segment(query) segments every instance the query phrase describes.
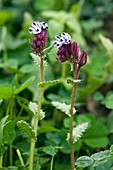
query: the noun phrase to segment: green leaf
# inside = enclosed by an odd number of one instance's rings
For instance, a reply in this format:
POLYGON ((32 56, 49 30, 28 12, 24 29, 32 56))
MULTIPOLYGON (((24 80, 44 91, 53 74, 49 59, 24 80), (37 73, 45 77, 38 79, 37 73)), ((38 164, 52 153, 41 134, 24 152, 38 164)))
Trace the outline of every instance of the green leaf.
POLYGON ((38 132, 39 134, 43 133, 52 132, 59 132, 60 130, 55 128, 51 126, 40 126, 38 132))
POLYGON ((93 164, 93 162, 92 158, 91 158, 87 156, 82 156, 80 157, 76 160, 75 165, 78 167, 83 167, 84 168, 89 166, 93 164))
POLYGON ((98 91, 94 94, 94 99, 97 101, 101 101, 104 97, 102 93, 98 91))
POLYGON ((2 86, 4 87, 0 87, 0 99, 11 98, 11 97, 13 93, 12 89, 8 86, 2 86))
POLYGON ((104 150, 106 151, 101 151, 92 155, 91 156, 91 157, 94 161, 93 166, 96 167, 100 165, 102 165, 108 161, 108 160, 111 156, 111 152, 108 150, 104 150))
POLYGON ((34 166, 33 170, 41 170, 41 166, 40 166, 39 162, 34 166))
POLYGON ((28 136, 32 139, 36 140, 35 132, 34 131, 28 123, 22 120, 17 122, 18 126, 20 126, 28 136))
POLYGON ((46 88, 57 84, 61 81, 57 80, 52 80, 54 81, 48 81, 43 83, 39 83, 38 86, 38 88, 46 88))
POLYGON ((61 142, 61 133, 58 132, 54 133, 48 132, 50 133, 46 133, 46 137, 48 140, 50 144, 51 142, 51 145, 58 146, 61 142))
POLYGON ((3 167, 1 168, 0 169, 1 170, 10 170, 8 169, 3 167))
POLYGON ((113 112, 111 112, 108 117, 107 122, 107 126, 108 132, 109 134, 113 133, 113 121, 112 123, 113 117, 113 112))
POLYGON ((108 150, 104 150, 106 151, 101 151, 97 153, 92 154, 91 157, 94 161, 97 161, 102 160, 108 158, 110 158, 111 154, 112 153, 108 150))
MULTIPOLYGON (((67 105, 67 104, 54 101, 52 102, 53 106, 54 106, 58 109, 65 113, 66 115, 70 116, 70 105, 67 105)), ((75 108, 73 106, 73 114, 77 113, 76 112, 75 108)))
POLYGON ((13 17, 14 17, 14 11, 13 10, 9 11, 8 9, 8 11, 2 10, 0 10, 0 25, 4 25, 5 22, 9 20, 13 17))
POLYGON ((51 9, 53 7, 54 3, 54 1, 52 0, 44 0, 42 1, 35 1, 34 5, 35 9, 43 11, 44 10, 51 9))
POLYGON ((73 84, 71 85, 77 84, 81 82, 81 80, 75 80, 68 78, 67 81, 68 84, 73 84))
MULTIPOLYGON (((15 166, 8 166, 8 170, 17 170, 17 167, 15 166)), ((22 169, 21 168, 21 170, 22 170, 22 169)))
POLYGON ((113 154, 113 145, 111 145, 110 150, 113 154))
POLYGON ((37 66, 33 64, 26 64, 24 65, 20 68, 20 70, 21 72, 26 74, 27 73, 31 73, 36 71, 37 70, 37 66))
POLYGON ((3 134, 3 131, 4 125, 8 117, 9 116, 6 116, 3 118, 2 119, 0 122, 0 147, 2 143, 3 134))
POLYGON ((46 146, 48 147, 44 147, 43 151, 47 154, 52 155, 50 156, 55 156, 56 152, 57 152, 56 148, 51 146, 46 146))
POLYGON ((56 35, 62 34, 60 33, 63 32, 64 28, 64 25, 59 21, 61 20, 58 21, 54 20, 50 19, 52 20, 49 20, 48 24, 49 28, 48 31, 50 38, 52 38, 56 35))
POLYGON ((27 40, 26 39, 12 38, 11 36, 10 41, 7 42, 7 48, 11 50, 14 50, 21 47, 27 43, 27 40))
POLYGON ((106 99, 105 104, 106 108, 111 109, 113 109, 113 94, 109 95, 106 99))
MULTIPOLYGON (((89 126, 88 122, 84 123, 81 123, 83 124, 77 125, 77 126, 73 128, 73 143, 77 142, 80 137, 81 139, 81 137, 88 127, 89 126)), ((70 135, 68 132, 67 139, 66 140, 70 141, 70 135)))
POLYGON ((14 94, 18 94, 19 93, 25 89, 32 84, 32 83, 35 79, 35 76, 33 76, 31 77, 22 84, 19 88, 14 91, 14 94))
POLYGON ((0 67, 3 68, 13 69, 17 69, 18 65, 18 61, 15 59, 9 59, 3 63, 0 64, 0 67))
POLYGON ((10 121, 11 122, 7 122, 4 127, 3 130, 3 140, 2 140, 4 144, 10 143, 13 142, 16 136, 16 133, 14 129, 14 124, 10 121))
POLYGON ((46 54, 51 53, 49 52, 53 49, 54 45, 53 43, 52 45, 51 45, 47 48, 43 50, 43 53, 46 54))
POLYGON ((82 33, 81 25, 79 21, 75 20, 75 15, 73 18, 73 14, 68 21, 67 19, 66 25, 72 30, 75 31, 78 35, 82 33), (75 26, 76 24, 76 28, 75 26))
POLYGON ((101 41, 103 45, 109 53, 110 52, 113 50, 113 44, 111 40, 107 38, 102 35, 99 36, 101 41))
POLYGON ((1 145, 0 148, 0 156, 1 156, 5 153, 6 149, 4 145, 1 145))
POLYGON ((107 146, 108 142, 107 134, 107 130, 106 126, 102 123, 98 121, 97 121, 91 126, 90 126, 84 135, 83 142, 84 140, 85 144, 93 148, 101 147, 103 148, 107 146))

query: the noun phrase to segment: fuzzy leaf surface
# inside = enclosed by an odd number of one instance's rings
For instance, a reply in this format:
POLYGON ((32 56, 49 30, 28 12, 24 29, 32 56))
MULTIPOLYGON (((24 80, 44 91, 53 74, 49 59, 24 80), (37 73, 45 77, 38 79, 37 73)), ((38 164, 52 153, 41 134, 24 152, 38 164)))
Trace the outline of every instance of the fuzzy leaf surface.
POLYGON ((47 88, 51 86, 55 85, 61 81, 57 80, 54 80, 52 81, 48 81, 43 83, 39 83, 38 86, 38 88, 47 88))
MULTIPOLYGON (((54 101, 52 102, 53 106, 54 106, 58 109, 63 112, 67 115, 70 116, 70 105, 67 105, 67 104, 54 101)), ((73 110, 73 114, 77 112, 76 111, 74 107, 73 110)))
POLYGON ((20 121, 17 122, 17 123, 23 130, 30 138, 36 140, 35 132, 34 131, 28 123, 22 120, 20 121))

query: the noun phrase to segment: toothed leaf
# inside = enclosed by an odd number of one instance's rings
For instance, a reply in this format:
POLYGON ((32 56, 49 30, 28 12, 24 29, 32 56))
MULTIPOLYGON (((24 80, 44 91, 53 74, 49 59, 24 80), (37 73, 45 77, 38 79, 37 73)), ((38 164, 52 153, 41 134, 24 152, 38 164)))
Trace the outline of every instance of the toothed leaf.
MULTIPOLYGON (((29 106, 29 108, 34 114, 35 115, 36 114, 38 105, 36 103, 32 102, 30 102, 28 106, 29 106)), ((40 112, 39 117, 40 115, 40 119, 41 121, 44 117, 45 119, 45 113, 41 108, 40 112)))
POLYGON ((34 131, 28 123, 22 120, 17 122, 18 126, 22 128, 25 133, 32 139, 36 140, 35 132, 34 131))
POLYGON ((30 102, 29 105, 28 105, 30 110, 35 114, 36 114, 37 110, 37 104, 34 102, 30 102))
POLYGON ((54 81, 49 81, 41 83, 38 84, 38 88, 47 88, 51 86, 55 85, 61 81, 58 80, 52 80, 54 81))
MULTIPOLYGON (((73 129, 73 143, 77 142, 78 139, 82 137, 83 133, 84 132, 85 132, 88 127, 89 123, 88 125, 88 122, 84 123, 83 123, 79 125, 74 128, 73 129)), ((69 141, 70 139, 70 135, 69 132, 67 135, 67 139, 65 140, 69 141)))
POLYGON ((75 80, 68 78, 67 81, 67 83, 72 85, 77 84, 81 82, 81 80, 75 80))
POLYGON ((86 156, 82 156, 80 157, 76 160, 75 165, 78 167, 83 167, 84 168, 89 166, 93 164, 93 161, 90 157, 86 156))
MULTIPOLYGON (((58 109, 65 113, 66 115, 70 116, 70 105, 68 105, 64 103, 57 102, 53 101, 52 103, 53 105, 54 106, 58 109)), ((73 114, 76 112, 75 108, 73 108, 73 114)))

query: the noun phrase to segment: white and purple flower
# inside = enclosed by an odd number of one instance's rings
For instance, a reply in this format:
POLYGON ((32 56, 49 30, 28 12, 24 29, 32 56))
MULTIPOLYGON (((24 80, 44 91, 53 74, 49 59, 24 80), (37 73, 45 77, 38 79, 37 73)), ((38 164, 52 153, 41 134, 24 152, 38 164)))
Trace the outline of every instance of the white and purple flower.
POLYGON ((46 44, 47 38, 47 33, 48 27, 47 23, 38 21, 33 21, 33 24, 32 22, 31 26, 28 31, 29 31, 29 33, 34 35, 34 38, 32 43, 31 44, 31 49, 32 47, 33 52, 37 54, 42 52, 46 44))
POLYGON ((63 44, 70 44, 71 42, 71 36, 67 33, 63 32, 61 35, 61 37, 57 35, 56 37, 55 35, 56 40, 54 44, 55 49, 56 48, 60 48, 63 44))
POLYGON ((61 37, 57 35, 58 36, 55 36, 56 41, 54 43, 54 47, 57 48, 58 48, 58 49, 57 53, 56 53, 58 57, 57 58, 58 61, 61 62, 61 63, 66 61, 66 60, 70 62, 70 63, 74 63, 78 64, 78 71, 80 67, 86 64, 87 60, 87 53, 84 49, 81 54, 80 51, 80 45, 76 42, 72 42, 71 37, 68 33, 63 32, 61 35, 61 37))
POLYGON ((48 26, 47 23, 38 21, 33 21, 33 22, 30 28, 29 29, 29 33, 34 34, 38 34, 42 31, 44 30, 44 31, 48 30, 48 26))

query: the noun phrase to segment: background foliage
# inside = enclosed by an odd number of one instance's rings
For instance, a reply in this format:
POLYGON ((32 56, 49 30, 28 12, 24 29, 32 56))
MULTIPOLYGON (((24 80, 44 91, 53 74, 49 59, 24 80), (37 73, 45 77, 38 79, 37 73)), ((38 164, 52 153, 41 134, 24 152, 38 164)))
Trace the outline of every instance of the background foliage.
MULTIPOLYGON (((76 41, 80 44, 82 48, 88 50, 88 63, 81 71, 79 78, 83 80, 79 85, 76 102, 75 107, 76 105, 77 112, 74 117, 74 125, 86 122, 90 122, 90 126, 81 138, 75 144, 76 159, 86 154, 90 163, 83 167, 89 166, 89 169, 92 169, 92 155, 96 152, 102 150, 109 149, 113 142, 113 125, 112 121, 113 117, 113 88, 113 71, 112 67, 113 63, 113 23, 112 19, 113 15, 113 5, 112 0, 104 0, 101 2, 97 0, 88 0, 84 1, 72 0, 33 0, 1 0, 0 3, 0 121, 0 156, 3 156, 3 167, 7 169, 27 169, 28 164, 30 141, 29 136, 21 130, 20 126, 28 126, 23 123, 20 120, 26 121, 32 125, 34 120, 31 121, 33 114, 28 107, 30 101, 38 102, 38 90, 37 85, 39 81, 39 68, 34 64, 30 55, 31 51, 28 40, 33 38, 27 31, 33 20, 38 20, 47 22, 49 26, 48 35, 48 45, 52 44, 54 40, 54 36, 64 31, 69 33, 74 41, 76 41), (18 149, 21 153, 23 158, 23 165, 18 154, 18 149)), ((40 126, 38 132, 38 140, 36 145, 35 164, 35 169, 40 169, 48 170, 50 166, 50 161, 52 156, 55 156, 54 161, 54 170, 69 169, 69 144, 66 140, 66 136, 68 131, 69 118, 67 118, 62 111, 56 109, 50 102, 55 101, 63 102, 70 104, 71 91, 72 87, 68 84, 66 82, 67 77, 72 77, 72 74, 70 70, 70 65, 66 63, 62 65, 56 59, 56 50, 52 49, 47 58, 47 65, 45 68, 45 77, 46 81, 60 79, 60 81, 57 85, 46 88, 44 95, 43 108, 46 114, 46 118, 40 122, 40 126)), ((97 170, 102 170, 102 168, 108 170, 113 167, 112 158, 108 159, 111 155, 106 151, 103 153, 108 155, 100 165, 100 163, 96 164, 97 170)), ((34 134, 30 133, 32 139, 34 134)), ((75 164, 79 166, 79 161, 75 164)))

